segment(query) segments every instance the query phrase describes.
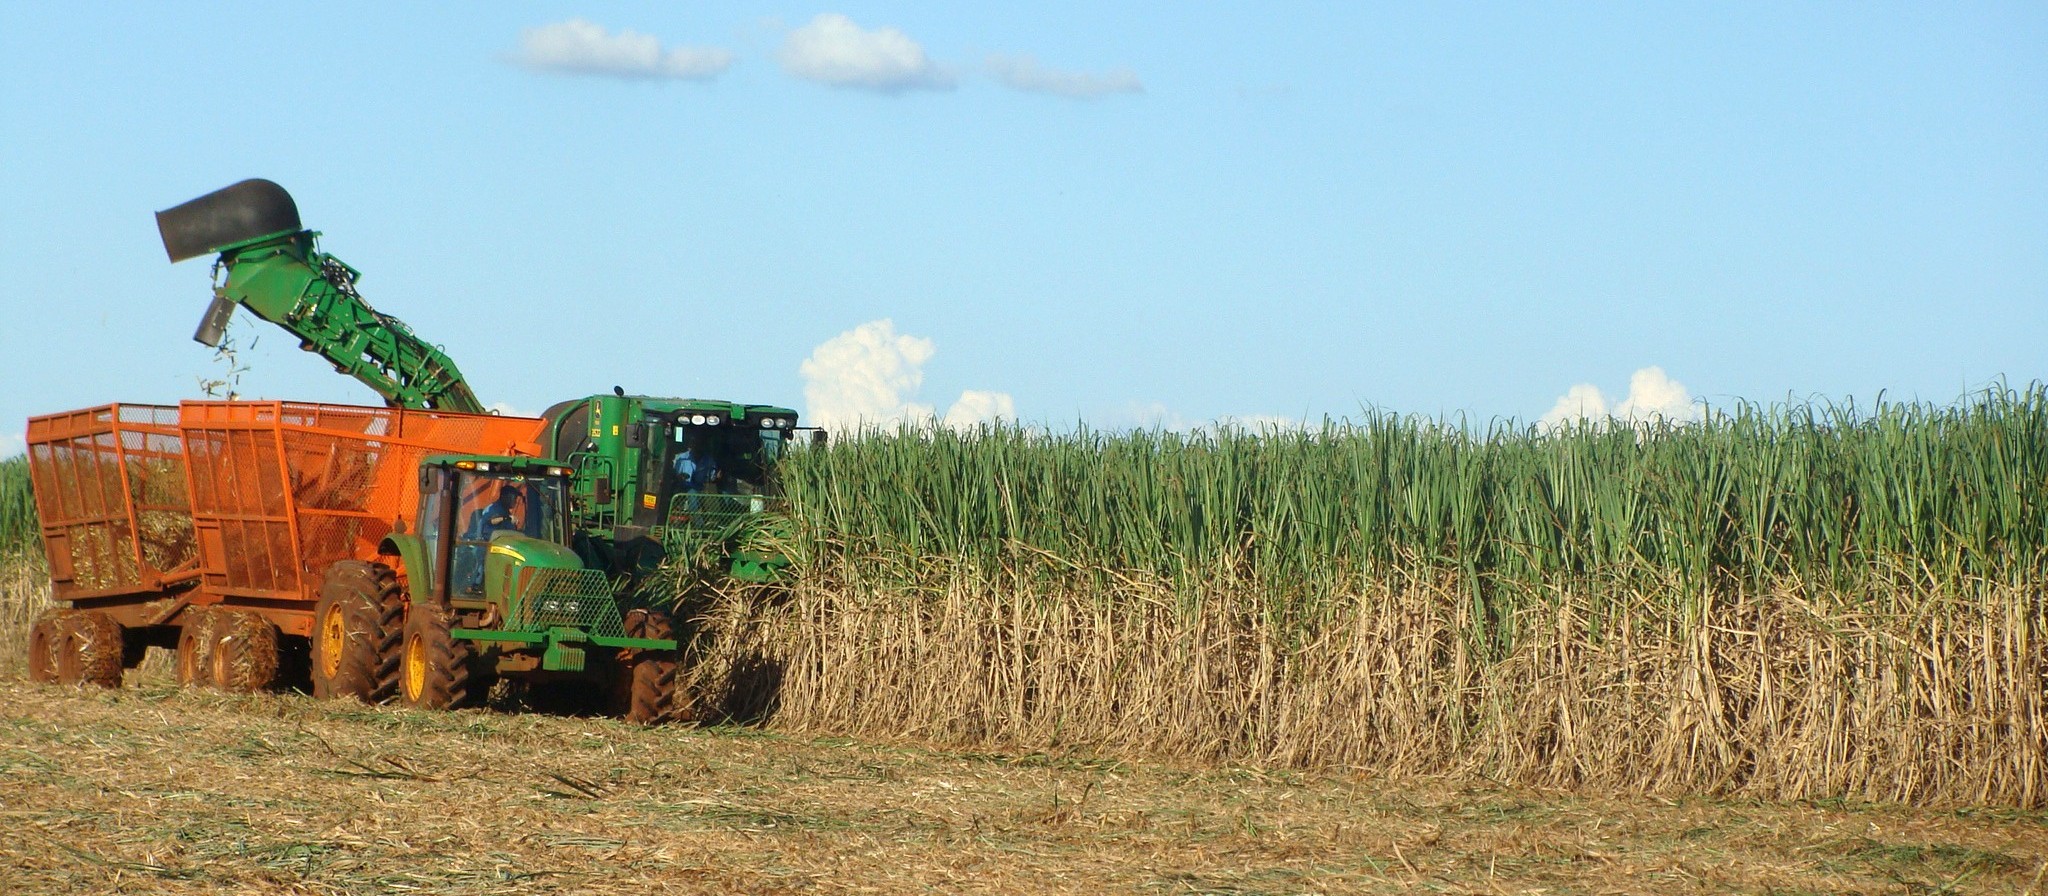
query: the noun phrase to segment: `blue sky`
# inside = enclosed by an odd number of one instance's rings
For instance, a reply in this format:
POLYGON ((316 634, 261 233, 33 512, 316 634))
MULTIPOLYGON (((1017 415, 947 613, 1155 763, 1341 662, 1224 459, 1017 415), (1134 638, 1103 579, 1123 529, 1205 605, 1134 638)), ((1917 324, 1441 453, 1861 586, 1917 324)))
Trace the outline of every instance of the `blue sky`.
MULTIPOLYGON (((0 4, 0 338, 10 387, 0 394, 0 421, 112 400, 173 402, 222 369, 189 335, 208 301, 207 262, 166 263, 149 213, 249 176, 283 183, 327 249, 362 270, 365 297, 449 349, 485 400, 523 411, 618 384, 637 392, 805 405, 806 397, 944 413, 970 390, 1025 420, 1105 426, 1356 413, 1360 408, 1537 419, 1575 387, 1596 386, 1613 407, 1650 366, 1705 401, 1887 395, 1945 401, 1992 381, 2048 379, 2048 7, 2017 4, 1020 4, 990 11, 957 4, 204 4, 17 4, 0 4)), ((245 396, 374 402, 369 393, 245 317, 245 396)))

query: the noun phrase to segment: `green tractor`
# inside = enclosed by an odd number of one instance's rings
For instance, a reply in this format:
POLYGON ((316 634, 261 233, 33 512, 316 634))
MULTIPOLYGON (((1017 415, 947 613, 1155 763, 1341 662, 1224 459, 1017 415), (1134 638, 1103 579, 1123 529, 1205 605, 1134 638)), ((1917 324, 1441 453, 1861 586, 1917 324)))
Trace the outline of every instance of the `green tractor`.
POLYGON ((312 659, 315 694, 376 700, 395 695, 404 705, 438 709, 477 705, 498 678, 524 683, 578 682, 606 693, 611 713, 647 724, 667 719, 676 708, 677 646, 667 609, 623 601, 606 571, 586 565, 572 546, 571 469, 544 459, 436 454, 421 462, 416 529, 387 536, 379 553, 399 559, 397 565, 349 560, 329 568, 315 612, 312 659))

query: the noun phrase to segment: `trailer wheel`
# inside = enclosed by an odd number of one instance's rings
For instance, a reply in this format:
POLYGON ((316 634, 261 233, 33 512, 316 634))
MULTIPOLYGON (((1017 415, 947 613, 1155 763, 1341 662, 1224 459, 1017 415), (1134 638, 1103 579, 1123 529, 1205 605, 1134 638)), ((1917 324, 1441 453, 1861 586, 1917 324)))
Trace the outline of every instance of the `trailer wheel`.
POLYGON ((106 614, 94 610, 68 614, 58 626, 62 636, 56 658, 58 680, 65 683, 87 684, 116 689, 122 682, 123 628, 106 614))
POLYGON ((176 675, 178 683, 184 687, 201 687, 209 684, 213 649, 217 640, 214 633, 216 616, 213 611, 199 608, 187 608, 182 615, 176 650, 176 675))
POLYGON ((30 630, 28 644, 28 670, 31 680, 41 683, 53 683, 58 681, 57 655, 65 647, 59 611, 51 611, 38 618, 30 630))
POLYGON ((217 687, 228 692, 247 693, 271 689, 277 678, 279 658, 277 629, 258 614, 245 611, 231 611, 216 614, 213 624, 214 638, 211 647, 211 681, 217 687))
POLYGON ((353 697, 374 705, 390 698, 395 690, 398 646, 402 633, 405 597, 394 572, 386 565, 360 561, 339 561, 328 568, 319 600, 316 606, 311 650, 313 694, 320 698, 353 697))
POLYGON ((453 709, 473 705, 484 695, 482 689, 473 687, 472 676, 477 654, 471 641, 454 638, 451 633, 452 622, 446 610, 430 605, 414 605, 407 617, 400 666, 399 699, 407 706, 426 709, 453 709))
MULTIPOLYGON (((677 663, 674 651, 648 650, 629 650, 622 652, 611 683, 611 707, 613 714, 635 723, 651 725, 667 721, 676 713, 677 663)), ((662 611, 637 609, 626 614, 624 621, 627 637, 669 640, 674 637, 670 617, 662 611)))

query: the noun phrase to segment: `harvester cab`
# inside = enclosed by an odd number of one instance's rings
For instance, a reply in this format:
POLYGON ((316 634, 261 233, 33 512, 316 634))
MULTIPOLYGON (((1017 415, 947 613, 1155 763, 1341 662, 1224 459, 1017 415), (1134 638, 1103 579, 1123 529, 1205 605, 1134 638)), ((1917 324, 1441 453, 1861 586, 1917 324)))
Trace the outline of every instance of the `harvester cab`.
POLYGON ((781 549, 788 519, 773 471, 778 461, 796 445, 823 442, 823 430, 799 427, 795 410, 775 406, 614 394, 558 404, 542 414, 550 423, 542 444, 576 471, 574 506, 583 509, 581 526, 606 537, 578 541, 579 548, 593 564, 636 578, 646 576, 648 563, 665 559, 683 569, 718 578, 757 583, 775 581, 789 564, 781 549))

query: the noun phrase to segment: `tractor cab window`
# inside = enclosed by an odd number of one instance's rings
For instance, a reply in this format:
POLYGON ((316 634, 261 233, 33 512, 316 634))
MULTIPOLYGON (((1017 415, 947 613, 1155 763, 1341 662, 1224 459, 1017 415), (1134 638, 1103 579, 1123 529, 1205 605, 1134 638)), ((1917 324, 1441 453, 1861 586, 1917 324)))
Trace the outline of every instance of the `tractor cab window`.
POLYGON ((558 476, 462 471, 455 482, 456 533, 451 584, 456 595, 473 596, 482 593, 484 564, 492 536, 502 532, 511 532, 560 544, 566 481, 558 476))

